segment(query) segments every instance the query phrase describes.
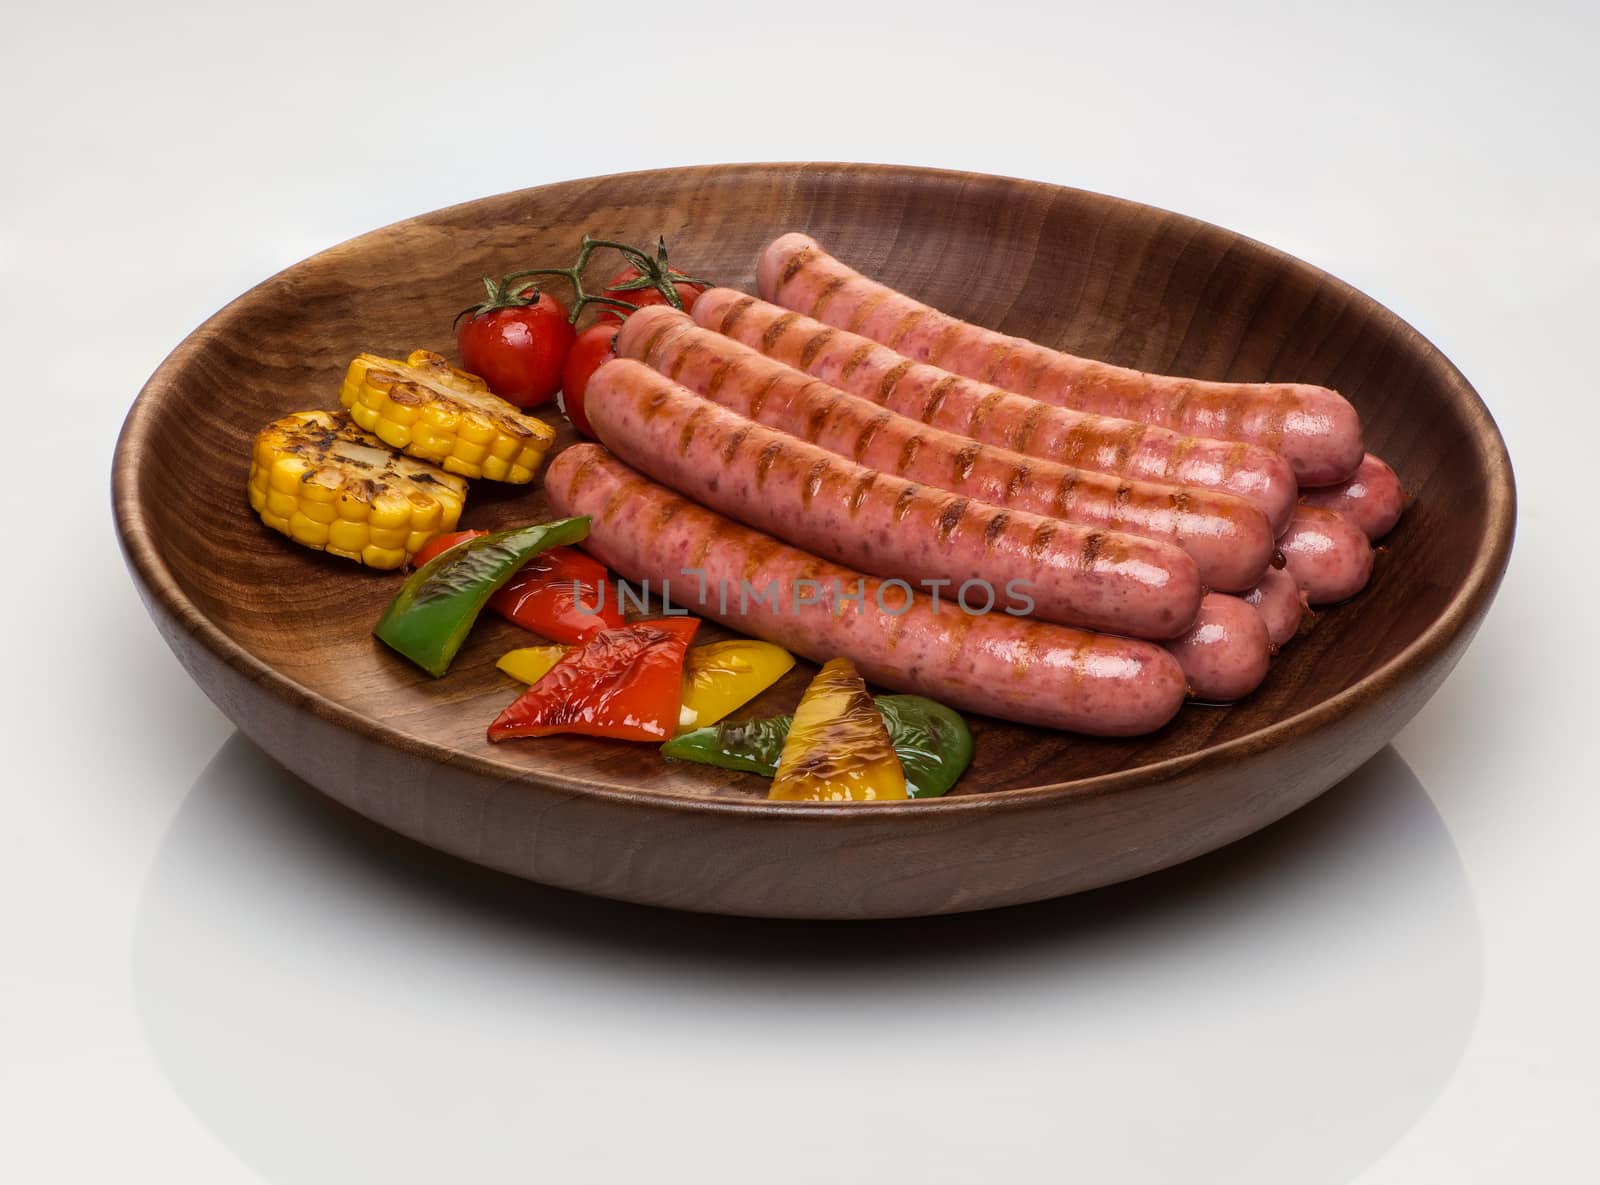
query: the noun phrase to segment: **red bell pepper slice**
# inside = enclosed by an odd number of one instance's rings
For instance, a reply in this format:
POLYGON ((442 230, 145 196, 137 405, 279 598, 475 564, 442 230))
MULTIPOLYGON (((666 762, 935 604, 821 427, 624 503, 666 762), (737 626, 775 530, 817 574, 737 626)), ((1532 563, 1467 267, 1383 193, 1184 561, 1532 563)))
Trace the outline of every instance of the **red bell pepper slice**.
POLYGON ((688 646, 699 625, 698 618, 674 617, 639 622, 601 631, 562 657, 548 673, 507 707, 488 728, 489 741, 567 733, 628 740, 662 742, 675 734, 681 705, 683 664, 688 646))
POLYGON ((621 627, 625 621, 614 596, 608 596, 605 590, 608 573, 605 566, 582 552, 566 547, 555 547, 535 556, 489 599, 488 605, 507 619, 553 641, 571 645, 581 644, 601 631, 621 627))
MULTIPOLYGON (((603 565, 575 548, 553 547, 533 558, 490 598, 487 605, 509 621, 553 641, 571 645, 580 645, 598 632, 622 626, 625 619, 614 598, 604 591, 609 573, 603 565)), ((431 539, 411 560, 417 568, 450 547, 486 533, 482 531, 458 531, 431 539)))
POLYGON ((411 569, 420 569, 439 554, 458 544, 489 533, 482 530, 464 530, 442 534, 434 537, 412 556, 410 563, 411 569))

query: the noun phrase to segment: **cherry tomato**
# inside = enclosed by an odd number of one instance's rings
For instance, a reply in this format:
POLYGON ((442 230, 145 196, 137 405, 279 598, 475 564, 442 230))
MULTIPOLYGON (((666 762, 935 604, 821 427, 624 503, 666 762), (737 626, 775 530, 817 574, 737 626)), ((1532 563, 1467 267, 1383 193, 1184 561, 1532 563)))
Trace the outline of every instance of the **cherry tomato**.
POLYGON ((439 535, 427 542, 411 559, 411 565, 414 569, 422 567, 431 560, 457 544, 488 533, 480 530, 465 530, 439 535))
MULTIPOLYGON (((617 287, 637 278, 641 273, 630 264, 609 279, 603 295, 628 302, 640 307, 669 303, 663 293, 657 288, 648 286, 640 289, 621 289, 617 287)), ((668 274, 674 281, 674 287, 685 311, 690 311, 699 294, 704 291, 704 285, 676 282, 683 273, 669 267, 668 274)), ((623 310, 601 305, 605 313, 619 320, 626 314, 623 310)))
POLYGON ((457 345, 463 368, 483 378, 494 393, 521 408, 532 408, 548 402, 560 387, 562 369, 575 337, 564 304, 543 290, 536 301, 492 308, 463 317, 457 332, 457 345))
POLYGON ((570 350, 562 374, 562 390, 560 405, 579 434, 591 440, 596 438, 586 413, 584 403, 587 386, 592 375, 603 363, 614 357, 614 344, 618 329, 618 322, 606 320, 591 326, 579 335, 570 350))

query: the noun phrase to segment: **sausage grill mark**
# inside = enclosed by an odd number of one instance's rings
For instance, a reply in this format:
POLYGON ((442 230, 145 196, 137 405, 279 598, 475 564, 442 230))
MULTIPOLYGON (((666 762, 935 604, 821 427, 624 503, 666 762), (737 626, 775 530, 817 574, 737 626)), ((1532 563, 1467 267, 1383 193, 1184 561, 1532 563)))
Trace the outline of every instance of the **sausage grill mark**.
POLYGON ((603 513, 604 517, 611 518, 621 506, 637 496, 640 490, 647 489, 650 484, 644 478, 635 477, 632 481, 621 485, 608 502, 603 513))
POLYGON ((897 349, 900 342, 918 323, 925 319, 933 310, 924 307, 917 307, 904 315, 887 337, 884 344, 891 349, 897 349))
POLYGON ((815 260, 817 253, 814 249, 808 247, 795 252, 786 262, 776 286, 780 289, 791 281, 806 267, 815 260))
POLYGON ((1028 549, 1029 554, 1035 563, 1040 563, 1048 550, 1057 532, 1055 524, 1052 520, 1046 519, 1039 524, 1029 542, 1028 549))
POLYGON ((1012 679, 1021 679, 1025 677, 1036 660, 1035 653, 1038 648, 1038 631, 1029 630, 1020 632, 1014 651, 1011 666, 1012 679))
POLYGON ((700 541, 696 548, 692 562, 688 566, 692 569, 704 569, 706 557, 717 538, 716 533, 706 532, 702 536, 700 541))
POLYGON ((644 421, 648 422, 659 414, 668 397, 667 391, 657 390, 647 397, 642 408, 644 421))
POLYGON ((707 352, 706 347, 697 341, 689 340, 677 352, 664 372, 671 379, 675 382, 679 380, 682 372, 696 354, 707 352))
POLYGON ((808 371, 819 353, 836 334, 836 330, 832 328, 826 328, 814 334, 810 337, 802 348, 799 355, 799 368, 808 371))
POLYGON ((678 443, 678 451, 680 456, 687 456, 699 423, 710 410, 708 404, 697 407, 684 424, 678 443))
POLYGON ((599 463, 599 453, 588 455, 573 475, 567 491, 570 500, 572 490, 579 488, 587 483, 591 477, 595 468, 599 463))
POLYGON ((897 364, 884 374, 878 384, 877 395, 874 401, 883 404, 887 404, 894 389, 915 364, 911 360, 907 359, 897 364))
POLYGON ((874 416, 863 428, 854 446, 853 453, 855 461, 861 461, 868 450, 872 441, 881 429, 891 422, 894 417, 892 413, 883 412, 874 416))
POLYGON ((1106 540, 1103 533, 1097 530, 1088 533, 1085 539, 1080 558, 1081 565, 1085 571, 1092 571, 1104 547, 1106 540))
POLYGON ((820 313, 827 303, 848 281, 848 276, 841 275, 830 279, 818 292, 809 311, 809 315, 814 319, 821 319, 820 313))
POLYGON ((1073 495, 1079 476, 1078 470, 1068 469, 1063 475, 1057 486, 1052 502, 1055 514, 1059 517, 1067 517, 1074 500, 1073 495))
POLYGON ((664 324, 647 338, 639 352, 638 356, 652 366, 656 366, 659 360, 656 356, 656 352, 665 336, 673 326, 664 324))
POLYGON ((919 487, 909 483, 903 487, 894 504, 892 514, 897 523, 903 520, 910 510, 913 502, 919 492, 919 487))
MULTIPOLYGON (((886 649, 891 652, 898 648, 901 635, 908 626, 911 614, 906 612, 898 612, 890 614, 885 611, 888 620, 883 632, 886 649)), ((883 604, 898 608, 902 601, 893 601, 883 596, 883 604)), ((909 595, 902 599, 908 605, 912 599, 909 595)), ((880 598, 883 586, 880 584, 880 598)))
POLYGON ((955 615, 953 625, 948 631, 949 646, 946 657, 953 669, 966 647, 967 636, 975 624, 979 619, 977 615, 963 612, 955 615))
POLYGON ((1010 447, 1017 451, 1026 451, 1028 446, 1040 424, 1049 412, 1049 405, 1036 401, 1024 415, 1008 443, 1010 447))
POLYGON ((1067 464, 1078 465, 1089 446, 1087 425, 1085 421, 1074 421, 1057 449, 1056 459, 1067 464))
POLYGON ((768 377, 755 392, 750 399, 748 405, 748 417, 754 420, 759 420, 763 408, 768 397, 784 376, 781 372, 775 372, 768 377))
POLYGON ((858 514, 870 491, 880 476, 876 470, 866 470, 858 480, 849 500, 849 511, 852 517, 858 514))
POLYGON ((933 425, 936 416, 954 386, 960 382, 960 377, 952 374, 940 379, 931 389, 920 415, 922 422, 933 425))
POLYGON ((774 319, 763 334, 759 349, 764 354, 770 354, 777 342, 794 322, 798 319, 799 314, 790 312, 774 319))
POLYGON ((831 468, 831 462, 826 458, 820 458, 810 467, 802 491, 802 502, 805 507, 809 508, 820 489, 831 468))
POLYGON ((831 402, 825 402, 814 408, 808 417, 804 439, 814 442, 819 438, 828 420, 832 409, 831 402))
POLYGON ((921 433, 913 433, 906 438, 901 451, 898 463, 898 471, 903 473, 911 467, 924 441, 921 433))
POLYGON ((1232 478, 1243 466, 1251 453, 1251 447, 1243 442, 1233 444, 1225 453, 1222 462, 1222 471, 1224 478, 1232 478))
POLYGON ((845 381, 871 357, 877 348, 876 343, 868 341, 855 349, 844 364, 839 376, 841 384, 845 381))
POLYGON ((947 317, 945 326, 936 337, 929 349, 927 360, 930 364, 938 365, 945 352, 952 340, 959 337, 960 322, 947 317))
POLYGON ((731 464, 734 457, 755 425, 751 424, 741 427, 731 434, 725 444, 722 455, 722 459, 724 466, 731 464))
POLYGON ((705 393, 708 398, 716 400, 717 396, 728 376, 735 368, 736 364, 734 359, 730 357, 722 362, 712 373, 708 378, 705 393))
POLYGON ((1280 393, 1274 403, 1262 443, 1275 450, 1281 448, 1286 431, 1288 414, 1295 408, 1297 402, 1290 391, 1280 388, 1280 393))
POLYGON ((1005 531, 1011 516, 1005 511, 1001 511, 991 517, 984 531, 984 547, 986 552, 992 551, 998 541, 1005 531))
POLYGON ((872 312, 887 298, 888 294, 887 290, 878 290, 873 292, 860 302, 850 317, 845 327, 850 332, 859 333, 861 327, 872 312))
POLYGON ((938 519, 936 537, 941 545, 946 545, 958 527, 970 504, 967 498, 957 498, 946 504, 938 519))
POLYGON ((773 555, 785 549, 786 545, 770 537, 762 537, 750 545, 740 576, 745 582, 752 583, 755 575, 773 555))
POLYGON ((776 463, 783 449, 782 440, 773 440, 763 447, 758 456, 756 467, 756 483, 758 487, 765 485, 771 470, 776 463))
POLYGON ((990 347, 990 357, 981 369, 982 381, 993 384, 1000 369, 1005 362, 1018 353, 1018 346, 1011 339, 1003 339, 990 347))
POLYGON ((958 481, 966 481, 972 472, 982 452, 983 447, 979 442, 973 441, 965 445, 958 451, 953 459, 952 470, 953 477, 958 481))
POLYGON ((1006 487, 1005 497, 1008 504, 1018 498, 1026 486, 1031 476, 1031 467, 1028 463, 1024 462, 1014 465, 1006 487))
POLYGON ((989 418, 997 405, 1006 399, 1006 393, 997 389, 982 398, 974 408, 969 423, 970 434, 976 435, 978 430, 989 418))
POLYGON ((734 331, 737 325, 756 304, 756 297, 745 296, 728 307, 719 328, 719 332, 730 337, 734 336, 734 331))

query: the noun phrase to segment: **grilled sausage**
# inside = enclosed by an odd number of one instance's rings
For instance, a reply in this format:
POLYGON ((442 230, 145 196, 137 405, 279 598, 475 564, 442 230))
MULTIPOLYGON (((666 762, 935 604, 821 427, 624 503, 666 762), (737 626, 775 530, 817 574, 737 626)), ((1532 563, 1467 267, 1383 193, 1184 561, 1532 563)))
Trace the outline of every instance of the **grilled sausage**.
POLYGON ((1288 526, 1298 492, 1293 472, 1283 456, 1257 445, 1188 437, 1154 425, 1081 412, 1048 404, 906 358, 883 345, 728 288, 711 289, 698 297, 691 313, 700 326, 722 333, 825 382, 928 425, 1027 455, 1130 479, 1215 490, 1239 496, 1264 512, 1275 534, 1288 526))
POLYGON ((1270 568, 1262 580, 1255 588, 1242 595, 1242 599, 1256 610, 1264 622, 1274 652, 1295 637, 1306 612, 1305 598, 1293 576, 1286 569, 1270 568))
POLYGON ((1297 511, 1289 529, 1277 542, 1287 568, 1313 607, 1345 600, 1362 590, 1371 576, 1375 555, 1365 534, 1350 520, 1332 511, 1302 506, 1297 511))
POLYGON ((1184 671, 1191 694, 1203 702, 1226 703, 1240 699, 1256 689, 1264 679, 1269 668, 1271 648, 1267 627, 1259 613, 1241 598, 1213 593, 1203 599, 1199 615, 1191 629, 1182 637, 1166 644, 1184 671))
POLYGON ((1270 562, 1275 546, 1265 517, 1256 508, 1230 495, 1129 481, 1032 458, 929 427, 831 387, 727 337, 699 327, 687 315, 665 306, 652 306, 631 314, 618 334, 617 354, 639 359, 678 382, 744 415, 871 468, 988 503, 1176 544, 1196 559, 1202 582, 1213 588, 1239 592, 1254 586, 1270 562))
POLYGON ((602 365, 589 380, 585 410, 598 438, 629 466, 715 511, 823 557, 879 576, 900 578, 936 596, 959 597, 960 604, 1152 639, 1175 638, 1193 624, 1202 592, 1194 560, 1173 545, 992 506, 875 471, 771 428, 764 427, 696 394, 633 359, 617 358, 602 365))
POLYGON ((1350 519, 1372 540, 1379 539, 1393 529, 1405 507, 1405 494, 1399 478, 1389 466, 1373 454, 1367 453, 1352 477, 1338 485, 1304 490, 1299 498, 1301 505, 1337 512, 1350 519))
POLYGON ((861 275, 827 254, 807 235, 790 233, 768 245, 758 263, 758 287, 763 298, 875 340, 911 358, 1059 406, 1154 424, 1192 435, 1260 445, 1284 454, 1301 486, 1330 485, 1350 477, 1363 456, 1361 425, 1355 409, 1333 390, 1308 384, 1215 382, 1156 375, 1073 356, 955 319, 861 275))
POLYGON ((586 549, 630 581, 670 584, 671 602, 820 662, 843 655, 852 659, 865 677, 881 686, 925 695, 967 710, 1020 722, 1109 736, 1137 735, 1155 730, 1170 720, 1184 701, 1184 675, 1174 657, 1158 645, 996 613, 972 615, 947 602, 933 610, 930 599, 823 560, 704 509, 629 469, 601 446, 581 444, 562 451, 549 465, 544 488, 557 514, 591 516, 586 549))

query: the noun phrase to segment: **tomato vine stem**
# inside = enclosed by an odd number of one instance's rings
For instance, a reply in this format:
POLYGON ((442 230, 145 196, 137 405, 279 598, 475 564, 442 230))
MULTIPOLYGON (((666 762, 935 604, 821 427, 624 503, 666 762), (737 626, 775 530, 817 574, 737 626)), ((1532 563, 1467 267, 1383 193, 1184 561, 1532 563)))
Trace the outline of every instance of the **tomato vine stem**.
POLYGON ((683 303, 677 284, 714 285, 711 281, 674 273, 670 267, 664 236, 659 237, 655 257, 629 244, 613 240, 596 238, 587 233, 582 236, 577 260, 572 267, 523 269, 509 274, 497 282, 488 277, 482 278, 489 299, 459 312, 456 321, 469 314, 476 316, 504 307, 517 307, 538 301, 540 291, 534 277, 558 277, 566 279, 573 289, 573 298, 567 321, 575 325, 584 308, 591 304, 603 305, 631 313, 640 307, 628 301, 600 293, 590 293, 585 289, 583 275, 594 252, 603 249, 615 250, 639 273, 635 278, 613 286, 612 291, 641 291, 648 288, 656 288, 671 307, 683 311, 683 303))

